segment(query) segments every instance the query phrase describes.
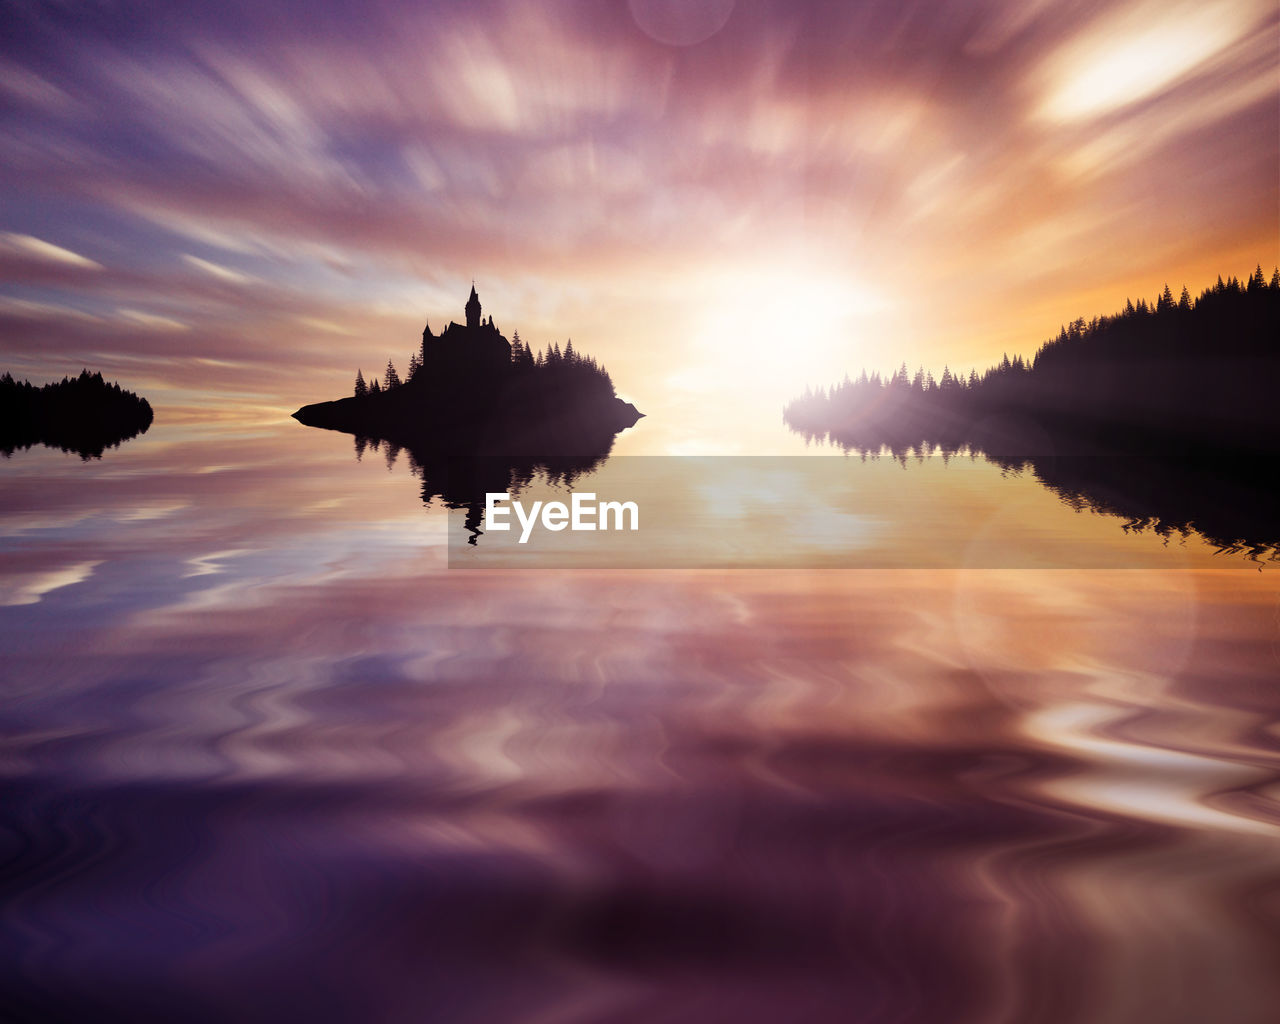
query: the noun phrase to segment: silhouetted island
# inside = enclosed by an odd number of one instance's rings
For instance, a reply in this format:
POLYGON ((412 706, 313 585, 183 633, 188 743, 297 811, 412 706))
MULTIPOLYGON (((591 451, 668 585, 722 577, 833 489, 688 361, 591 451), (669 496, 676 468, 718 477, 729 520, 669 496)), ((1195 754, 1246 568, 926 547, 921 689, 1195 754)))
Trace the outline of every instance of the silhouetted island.
POLYGON ((1258 562, 1280 558, 1280 336, 1280 270, 1267 283, 1259 266, 1247 282, 1220 280, 1193 301, 1185 287, 1176 301, 1167 286, 1153 305, 1129 302, 1122 314, 1072 323, 1028 361, 1015 357, 967 378, 945 369, 939 380, 919 369, 912 378, 904 366, 888 379, 866 373, 826 390, 810 391, 785 407, 784 421, 806 437, 872 458, 886 451, 901 462, 940 450, 945 459, 964 449, 1012 472, 1028 472, 1070 506, 1125 519, 1125 528, 1170 536, 1198 533, 1221 551, 1242 552, 1258 562))
POLYGON ((809 438, 827 441, 849 452, 974 449, 989 454, 1014 455, 1150 453, 1161 454, 1276 453, 1280 430, 1280 270, 1267 283, 1260 266, 1245 284, 1221 279, 1193 301, 1185 287, 1177 300, 1167 286, 1152 306, 1142 300, 1114 316, 1075 321, 1028 360, 1008 357, 982 374, 955 375, 946 367, 939 380, 919 369, 912 378, 905 365, 887 379, 865 372, 828 389, 810 390, 784 408, 785 423, 809 438))
POLYGON ((106 384, 100 372, 91 373, 85 368, 78 376, 38 387, 25 380, 17 382, 8 371, 0 379, 0 453, 9 458, 16 449, 40 444, 79 454, 84 459, 101 457, 105 450, 146 431, 152 423, 154 413, 146 399, 121 388, 118 383, 106 384))
POLYGON ((411 356, 404 380, 389 360, 383 380, 366 381, 358 370, 352 397, 305 406, 293 415, 303 424, 348 432, 368 441, 385 441, 410 450, 422 466, 438 456, 485 455, 539 457, 572 456, 590 459, 607 456, 616 433, 635 424, 642 414, 616 396, 610 374, 592 358, 575 351, 570 340, 563 351, 557 344, 538 354, 521 342, 517 331, 509 342, 489 318, 482 320, 480 300, 473 284, 465 309, 466 325, 451 322, 437 337, 426 325, 420 350, 411 356))

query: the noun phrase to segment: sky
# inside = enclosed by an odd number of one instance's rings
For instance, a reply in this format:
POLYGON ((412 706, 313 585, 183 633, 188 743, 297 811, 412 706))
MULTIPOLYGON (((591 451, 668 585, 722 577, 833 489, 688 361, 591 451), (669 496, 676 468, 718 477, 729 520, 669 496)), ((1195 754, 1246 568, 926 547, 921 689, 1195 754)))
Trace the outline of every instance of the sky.
POLYGON ((982 367, 1005 352, 1030 352, 1072 318, 1116 311, 1126 299, 1280 263, 1280 10, 1274 2, 1149 0, 823 3, 671 0, 426 3, 305 1, 10 3, 0 53, 0 366, 41 381, 91 365, 146 395, 173 420, 272 418, 348 390, 357 367, 376 375, 392 356, 402 371, 423 327, 458 319, 472 280, 499 327, 538 347, 569 339, 607 364, 625 398, 671 414, 668 451, 710 434, 727 408, 753 410, 774 426, 787 396, 866 366, 982 367))

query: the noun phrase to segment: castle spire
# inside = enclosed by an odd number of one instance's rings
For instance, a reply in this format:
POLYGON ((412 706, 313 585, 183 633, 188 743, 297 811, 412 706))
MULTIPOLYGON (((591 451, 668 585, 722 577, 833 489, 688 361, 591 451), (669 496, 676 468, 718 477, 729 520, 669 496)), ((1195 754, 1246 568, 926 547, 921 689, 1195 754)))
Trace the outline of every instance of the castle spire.
POLYGON ((481 305, 473 280, 469 298, 465 307, 467 327, 474 329, 480 327, 481 305))

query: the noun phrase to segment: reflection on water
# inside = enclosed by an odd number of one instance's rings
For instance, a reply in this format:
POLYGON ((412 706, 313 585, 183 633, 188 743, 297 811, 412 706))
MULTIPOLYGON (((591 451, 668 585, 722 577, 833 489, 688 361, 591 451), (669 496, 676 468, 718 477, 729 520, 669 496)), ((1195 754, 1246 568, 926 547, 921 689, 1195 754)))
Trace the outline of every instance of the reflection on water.
POLYGON ((388 468, 394 467, 402 451, 406 453, 411 472, 421 480, 421 501, 430 508, 437 500, 442 508, 462 511, 467 544, 474 545, 479 537, 487 492, 519 493, 536 480, 553 487, 570 488, 581 477, 597 469, 605 463, 613 446, 615 434, 605 428, 561 438, 560 454, 534 456, 524 455, 498 456, 452 456, 441 453, 440 446, 427 437, 407 446, 391 439, 354 435, 354 445, 356 460, 362 462, 367 453, 384 453, 388 468))
POLYGON ((0 596, 3 946, 0 977, 6 1014, 18 1019, 593 1021, 1265 1021, 1277 1000, 1277 730, 1280 599, 1273 573, 1155 568, 1144 571, 459 572, 446 570, 443 517, 424 514, 402 467, 354 461, 332 435, 300 430, 178 444, 160 428, 91 467, 46 452, 6 467, 0 495, 0 596))
MULTIPOLYGON (((1280 561, 1280 489, 1271 459, 1193 461, 1182 459, 1081 456, 1018 458, 923 456, 898 459, 826 456, 615 456, 588 464, 520 473, 510 460, 458 459, 441 466, 435 489, 453 496, 446 507, 463 510, 450 517, 449 564, 455 568, 649 568, 676 569, 775 568, 1260 568, 1280 561), (537 504, 568 503, 571 487, 586 506, 585 530, 551 530, 537 523, 537 504), (522 506, 523 524, 507 506, 496 531, 484 519, 484 494, 509 490, 522 506), (627 529, 602 509, 606 502, 635 504, 637 529, 627 529)), ((423 487, 429 508, 435 495, 423 487)))
POLYGON ((1275 457, 1050 456, 1020 457, 989 456, 991 461, 1005 468, 1031 471, 1037 480, 1072 506, 1124 519, 1128 530, 1149 530, 1162 537, 1198 535, 1221 552, 1245 552, 1255 561, 1280 559, 1280 475, 1275 457))

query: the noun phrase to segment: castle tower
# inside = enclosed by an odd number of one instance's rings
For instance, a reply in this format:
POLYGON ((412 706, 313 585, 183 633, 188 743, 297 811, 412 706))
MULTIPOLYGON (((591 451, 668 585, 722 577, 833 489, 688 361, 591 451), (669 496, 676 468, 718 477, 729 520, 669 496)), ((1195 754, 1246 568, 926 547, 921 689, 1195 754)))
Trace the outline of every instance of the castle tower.
POLYGON ((426 361, 430 347, 429 343, 435 340, 435 337, 431 330, 428 321, 424 327, 422 338, 422 345, 421 352, 424 363, 426 361))
POLYGON ((475 287, 473 283, 470 295, 465 307, 467 328, 474 329, 480 327, 481 305, 475 287))

